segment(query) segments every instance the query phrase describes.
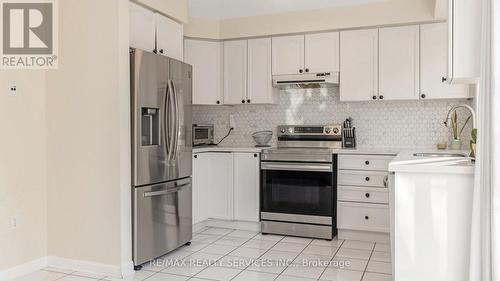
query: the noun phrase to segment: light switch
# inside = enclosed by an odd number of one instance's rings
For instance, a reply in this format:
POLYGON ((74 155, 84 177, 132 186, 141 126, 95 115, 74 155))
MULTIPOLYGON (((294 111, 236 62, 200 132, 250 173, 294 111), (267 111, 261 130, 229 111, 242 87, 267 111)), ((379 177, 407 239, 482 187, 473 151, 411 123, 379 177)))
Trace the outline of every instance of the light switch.
POLYGON ((11 96, 17 96, 18 89, 17 88, 16 84, 14 83, 10 83, 8 87, 8 95, 11 96))

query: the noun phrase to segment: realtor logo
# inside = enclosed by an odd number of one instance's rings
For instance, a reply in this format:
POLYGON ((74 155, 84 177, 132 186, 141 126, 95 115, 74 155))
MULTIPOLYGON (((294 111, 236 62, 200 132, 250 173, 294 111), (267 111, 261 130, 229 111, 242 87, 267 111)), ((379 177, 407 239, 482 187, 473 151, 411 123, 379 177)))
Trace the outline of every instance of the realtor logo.
POLYGON ((10 69, 49 69, 57 67, 57 31, 56 27, 57 21, 56 17, 57 13, 55 0, 34 0, 30 1, 8 0, 0 0, 1 12, 1 40, 0 67, 10 69))

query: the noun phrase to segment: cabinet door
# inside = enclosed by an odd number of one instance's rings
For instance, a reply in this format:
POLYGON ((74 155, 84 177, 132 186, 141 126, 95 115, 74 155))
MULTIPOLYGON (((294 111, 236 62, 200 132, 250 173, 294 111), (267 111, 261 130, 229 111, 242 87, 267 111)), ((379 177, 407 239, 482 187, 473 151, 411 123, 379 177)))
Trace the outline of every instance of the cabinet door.
POLYGON ((145 50, 151 52, 155 49, 155 14, 151 11, 144 8, 134 3, 130 2, 129 4, 130 10, 129 8, 130 18, 129 22, 130 28, 130 46, 134 48, 145 50))
POLYGON ((331 32, 327 33, 305 34, 305 72, 317 73, 328 72, 339 72, 339 32, 331 32))
POLYGON ((185 49, 184 53, 185 62, 193 66, 193 104, 198 105, 215 105, 222 104, 222 49, 222 43, 210 41, 185 39, 185 49))
POLYGON ((198 223, 208 218, 207 214, 208 210, 208 194, 210 186, 210 164, 208 161, 207 153, 199 153, 197 154, 193 154, 193 161, 192 163, 193 167, 192 194, 193 202, 192 200, 193 212, 193 224, 198 223))
POLYGON ((252 39, 248 40, 248 76, 247 102, 254 104, 276 103, 277 99, 277 92, 272 86, 272 63, 271 52, 272 46, 270 38, 263 38, 259 39, 252 39))
POLYGON ((160 14, 156 14, 156 30, 157 50, 159 53, 178 60, 183 61, 183 25, 176 22, 160 14))
POLYGON ((232 153, 207 153, 208 163, 207 169, 210 174, 210 179, 208 183, 208 218, 223 219, 229 220, 233 218, 233 214, 232 210, 233 206, 233 157, 232 153))
POLYGON ((259 180, 260 158, 258 153, 234 153, 234 219, 238 220, 259 222, 259 190, 260 182, 259 180))
POLYGON ((378 29, 368 29, 366 30, 360 30, 340 32, 340 101, 363 101, 376 99, 378 94, 378 29))
POLYGON ((390 100, 410 100, 419 98, 419 25, 410 26, 383 28, 379 29, 379 99, 390 100))
POLYGON ((469 98, 468 85, 462 84, 455 84, 451 85, 442 81, 442 77, 446 77, 447 57, 447 23, 421 24, 420 42, 421 50, 421 66, 420 73, 421 77, 420 84, 420 97, 427 99, 438 99, 469 98))
POLYGON ((247 40, 239 40, 237 41, 227 41, 223 43, 224 47, 224 104, 242 104, 246 103, 247 97, 247 40))
POLYGON ((298 74, 304 71, 304 35, 297 35, 291 36, 272 37, 272 71, 273 75, 283 75, 298 74))

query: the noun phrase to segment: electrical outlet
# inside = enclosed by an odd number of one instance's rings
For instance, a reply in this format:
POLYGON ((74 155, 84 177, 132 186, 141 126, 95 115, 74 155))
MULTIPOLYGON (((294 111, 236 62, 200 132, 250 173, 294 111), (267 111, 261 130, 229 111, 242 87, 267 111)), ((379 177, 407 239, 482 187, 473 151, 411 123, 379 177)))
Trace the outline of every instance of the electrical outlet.
POLYGON ((17 85, 14 83, 10 83, 8 87, 8 95, 11 96, 17 96, 17 85))
POLYGON ((11 219, 11 228, 17 228, 18 222, 18 217, 16 216, 12 216, 11 219))

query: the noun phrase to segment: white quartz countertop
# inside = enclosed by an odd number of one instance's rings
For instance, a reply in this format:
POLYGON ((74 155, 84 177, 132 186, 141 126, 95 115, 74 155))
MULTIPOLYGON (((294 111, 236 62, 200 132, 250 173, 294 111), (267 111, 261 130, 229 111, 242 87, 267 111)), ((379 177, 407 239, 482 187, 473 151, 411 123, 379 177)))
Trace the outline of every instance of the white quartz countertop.
MULTIPOLYGON (((243 146, 201 146, 197 147, 193 147, 193 153, 210 152, 245 152, 258 153, 264 150, 269 149, 275 149, 275 147, 265 147, 243 146)), ((347 148, 337 149, 330 149, 332 154, 361 154, 384 155, 398 155, 399 150, 391 148, 378 148, 365 147, 352 149, 347 148)))
POLYGON ((414 153, 460 153, 468 156, 468 151, 432 150, 405 150, 399 152, 397 156, 389 163, 389 171, 394 172, 419 173, 433 173, 456 174, 473 174, 475 165, 471 158, 467 157, 443 157, 421 156, 415 156, 414 153))
POLYGON ((212 152, 241 152, 260 153, 263 149, 267 149, 269 147, 263 147, 241 146, 200 146, 198 147, 193 147, 193 153, 212 152))

